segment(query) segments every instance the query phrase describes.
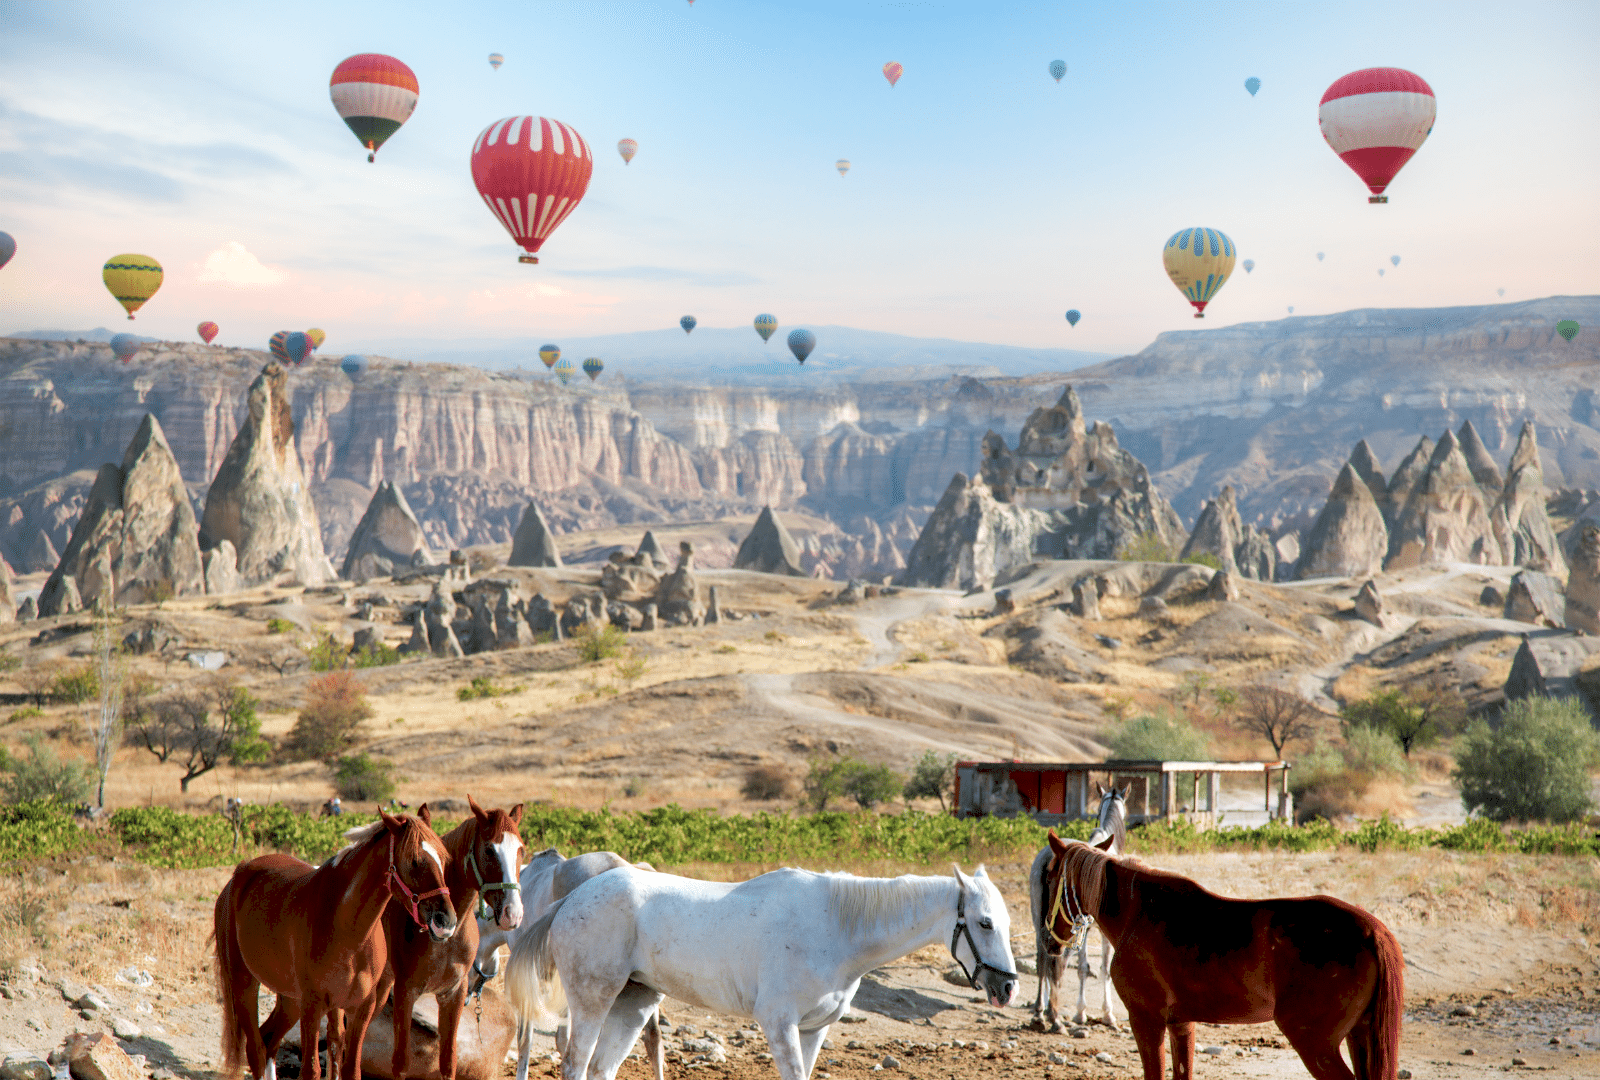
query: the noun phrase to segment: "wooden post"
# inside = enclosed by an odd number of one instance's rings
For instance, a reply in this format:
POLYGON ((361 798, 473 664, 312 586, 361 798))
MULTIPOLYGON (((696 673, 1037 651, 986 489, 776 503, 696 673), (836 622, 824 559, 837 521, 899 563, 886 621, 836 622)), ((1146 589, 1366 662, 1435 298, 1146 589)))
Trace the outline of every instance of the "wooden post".
POLYGON ((1160 774, 1161 778, 1160 810, 1163 821, 1170 821, 1175 811, 1175 774, 1163 769, 1160 774))
POLYGON ((1217 813, 1220 794, 1220 773, 1211 771, 1208 775, 1207 810, 1213 814, 1217 813))

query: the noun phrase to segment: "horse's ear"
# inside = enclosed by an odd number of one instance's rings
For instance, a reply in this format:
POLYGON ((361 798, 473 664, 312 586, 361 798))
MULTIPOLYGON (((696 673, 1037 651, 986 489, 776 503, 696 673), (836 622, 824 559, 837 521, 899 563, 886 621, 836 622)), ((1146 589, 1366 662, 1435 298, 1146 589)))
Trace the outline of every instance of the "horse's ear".
POLYGON ((482 820, 488 818, 488 812, 481 807, 469 792, 467 796, 467 800, 469 807, 476 818, 482 820))
POLYGON ((1093 846, 1103 852, 1110 852, 1115 840, 1115 835, 1108 835, 1104 840, 1093 846))
POLYGON ((958 865, 952 863, 955 876, 959 886, 963 891, 967 891, 973 887, 971 879, 965 874, 958 865))
POLYGON ((419 806, 416 816, 424 825, 431 827, 432 818, 428 803, 424 803, 419 806))
POLYGON ((1065 853, 1067 849, 1067 842, 1062 839, 1051 829, 1048 833, 1048 840, 1049 846, 1053 853, 1058 856, 1065 853))
POLYGON ((397 831, 402 827, 403 823, 400 818, 390 814, 380 806, 379 811, 381 822, 391 831, 397 831))
POLYGON ((1107 793, 1105 787, 1099 782, 1097 780, 1095 785, 1097 793, 1100 798, 1104 798, 1107 793))
POLYGON ((520 826, 524 808, 524 804, 518 803, 507 812, 507 817, 511 820, 514 825, 520 826))
POLYGON ((1120 792, 1120 798, 1125 802, 1131 793, 1132 785, 1131 780, 1126 784, 1124 785, 1120 792))

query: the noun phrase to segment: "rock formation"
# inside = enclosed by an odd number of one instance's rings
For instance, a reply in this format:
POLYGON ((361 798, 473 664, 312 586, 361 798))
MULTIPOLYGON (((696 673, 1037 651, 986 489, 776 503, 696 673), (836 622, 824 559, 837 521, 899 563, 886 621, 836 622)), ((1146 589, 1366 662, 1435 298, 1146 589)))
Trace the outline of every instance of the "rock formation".
POLYGON ((797 577, 807 576, 800 566, 799 550, 793 538, 768 505, 761 512, 750 531, 741 544, 733 565, 735 569, 748 570, 797 577))
POLYGON ((1361 587, 1354 600, 1354 610, 1357 616, 1381 629, 1384 625, 1384 601, 1373 580, 1369 579, 1361 587))
POLYGON ((1548 575, 1535 571, 1525 570, 1513 575, 1504 604, 1504 618, 1552 629, 1561 629, 1564 625, 1565 602, 1560 582, 1548 575))
POLYGON ((454 628, 458 616, 457 606, 453 595, 442 581, 436 583, 429 600, 422 611, 430 649, 435 657, 458 657, 466 655, 454 628))
POLYGON ((341 573, 344 579, 356 582, 393 575, 396 569, 428 564, 432 562, 422 529, 404 495, 392 482, 383 481, 378 486, 352 536, 341 573))
POLYGON ((0 624, 7 624, 16 621, 17 609, 17 602, 14 595, 11 569, 4 559, 0 557, 0 624))
POLYGON ((677 568, 661 582, 655 601, 658 621, 671 625, 701 625, 706 612, 701 601, 699 585, 694 572, 694 548, 690 542, 680 542, 680 556, 677 568))
POLYGON ((51 572, 60 561, 59 553, 47 534, 42 529, 35 533, 34 539, 22 556, 21 566, 24 573, 51 572))
POLYGON ((237 554, 230 540, 222 540, 213 548, 201 553, 206 593, 210 595, 222 595, 240 590, 243 586, 237 567, 237 554))
POLYGON ((1252 524, 1244 524, 1243 535, 1235 549, 1235 562, 1242 577, 1263 581, 1274 581, 1277 576, 1277 548, 1269 535, 1252 524))
POLYGON ((1505 482, 1499 469, 1483 443, 1470 419, 1463 422, 1456 436, 1463 456, 1474 479, 1485 493, 1498 497, 1505 482))
POLYGON ((122 465, 103 464, 61 559, 41 593, 40 608, 45 615, 61 614, 71 600, 63 579, 71 578, 82 603, 92 608, 103 602, 125 604, 206 592, 193 508, 162 430, 152 413, 146 415, 124 455, 122 465))
POLYGON ((1234 488, 1226 485, 1219 494, 1205 505, 1181 553, 1181 558, 1186 559, 1195 554, 1208 554, 1219 560, 1222 569, 1231 573, 1238 573, 1234 550, 1241 540, 1242 526, 1236 506, 1234 488))
POLYGON ((1085 621, 1099 621, 1101 616, 1098 604, 1099 593, 1095 580, 1086 578, 1074 583, 1072 589, 1072 611, 1085 621))
POLYGON ((1119 447, 1110 426, 1101 422, 1086 430, 1081 403, 1069 385, 1053 407, 1036 409, 1023 426, 1015 452, 992 430, 984 437, 982 475, 973 481, 958 472, 924 527, 897 582, 908 585, 970 588, 989 585, 998 573, 1036 558, 1109 558, 1140 537, 1149 536, 1172 552, 1181 549, 1187 537, 1179 518, 1151 483, 1147 469, 1132 455, 1119 447))
POLYGON ((1581 630, 1590 635, 1600 635, 1600 520, 1586 518, 1575 525, 1573 542, 1567 553, 1568 577, 1565 593, 1565 624, 1570 629, 1581 630))
POLYGON ((657 593, 665 566, 664 561, 659 571, 654 560, 643 550, 630 557, 614 551, 601 571, 600 588, 608 600, 631 603, 639 603, 653 598, 657 593))
POLYGON ((527 505, 513 539, 508 565, 551 568, 563 566, 555 540, 537 505, 530 501, 527 505))
POLYGON ((1236 601, 1239 597, 1239 588, 1234 575, 1226 570, 1221 570, 1214 575, 1203 593, 1205 599, 1210 600, 1228 602, 1236 601))
POLYGON ((636 551, 636 559, 647 559, 656 570, 664 572, 670 569, 670 563, 666 554, 652 531, 647 530, 644 535, 636 551))
POLYGON ((1387 494, 1388 488, 1376 457, 1367 441, 1363 439, 1356 444, 1348 460, 1350 465, 1368 488, 1375 502, 1381 506, 1387 494))
POLYGON ((286 578, 307 586, 318 586, 333 578, 331 565, 324 551, 317 514, 302 468, 286 389, 287 375, 280 365, 269 362, 249 387, 247 419, 234 438, 208 491, 201 529, 202 545, 209 549, 228 539, 236 549, 238 574, 247 586, 286 578))
POLYGON ((1372 575, 1380 570, 1389 545, 1383 517, 1368 485, 1360 477, 1353 463, 1347 463, 1337 478, 1333 490, 1307 536, 1300 557, 1298 573, 1301 578, 1329 576, 1350 577, 1372 575))
POLYGON ((1435 447, 1421 481, 1411 490, 1391 529, 1387 568, 1398 569, 1449 561, 1492 563, 1501 562, 1490 519, 1490 507, 1453 433, 1447 430, 1435 447))
POLYGON ((1405 506, 1413 489, 1419 485, 1426 472, 1435 448, 1432 440, 1424 434, 1390 477, 1384 497, 1380 504, 1387 527, 1392 529, 1405 506))
POLYGON ((1561 578, 1567 575, 1566 561, 1546 511, 1546 492, 1534 424, 1530 421, 1523 425, 1504 480, 1494 516, 1494 528, 1505 558, 1509 564, 1523 566, 1561 578))

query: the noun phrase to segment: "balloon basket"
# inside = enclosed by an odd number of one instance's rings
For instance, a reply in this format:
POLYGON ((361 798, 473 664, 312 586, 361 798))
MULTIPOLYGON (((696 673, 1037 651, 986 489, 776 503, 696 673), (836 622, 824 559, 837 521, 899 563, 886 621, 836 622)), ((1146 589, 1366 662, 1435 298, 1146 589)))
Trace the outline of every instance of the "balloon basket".
POLYGON ((1203 313, 1195 313, 1194 318, 1198 319, 1202 319, 1205 317, 1203 313))
POLYGON ((369 153, 368 159, 369 163, 375 163, 375 153, 369 153))
POLYGON ((1369 197, 1369 204, 1387 204, 1388 200, 1387 195, 1375 195, 1369 197))
POLYGON ((518 256, 518 262, 522 264, 538 264, 539 260, 537 256, 529 255, 525 255, 518 256))

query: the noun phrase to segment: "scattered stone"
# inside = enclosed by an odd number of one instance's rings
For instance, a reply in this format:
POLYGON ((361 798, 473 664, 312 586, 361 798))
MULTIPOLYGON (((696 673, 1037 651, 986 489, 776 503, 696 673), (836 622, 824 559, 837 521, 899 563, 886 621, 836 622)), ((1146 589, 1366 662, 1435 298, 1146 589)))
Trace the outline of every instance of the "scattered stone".
POLYGON ((116 977, 118 981, 137 987, 147 987, 153 984, 153 977, 149 972, 131 966, 116 973, 116 977))
POLYGON ((34 1053, 24 1051, 8 1053, 0 1067, 0 1080, 52 1080, 53 1072, 51 1067, 45 1059, 34 1053))
POLYGON ((1373 580, 1369 579, 1361 587, 1354 600, 1354 610, 1357 616, 1380 628, 1384 626, 1384 606, 1383 599, 1373 580))
POLYGON ((1069 1028, 1069 1036, 1076 1039, 1085 1039, 1089 1037, 1089 1028, 1080 1026, 1069 1028))
POLYGON ((1110 1053, 1103 1051, 1094 1054, 1094 1060, 1103 1063, 1113 1063, 1115 1059, 1110 1053))
POLYGON ((719 602, 718 588, 711 585, 708 589, 707 605, 703 623, 707 625, 720 624, 723 618, 719 602))
POLYGON ((1463 1049, 1461 1052, 1461 1056, 1475 1056, 1476 1052, 1475 1048, 1468 1047, 1463 1049))
POLYGON ((1224 1048, 1217 1045, 1209 1045, 1202 1048, 1202 1053, 1214 1056, 1222 1055, 1224 1052, 1224 1048))
POLYGON ((1091 579, 1081 579, 1072 586, 1072 607, 1074 614, 1087 621, 1099 621, 1101 617, 1098 605, 1099 591, 1096 582, 1091 579))
POLYGON ((1478 1011, 1475 1007, 1467 1005, 1458 1005, 1451 1009, 1450 1015, 1454 1017, 1463 1017, 1472 1018, 1478 1016, 1478 1011))
POLYGON ((403 493, 391 481, 381 481, 351 537, 341 575, 346 580, 361 582, 374 578, 392 576, 398 568, 410 568, 431 565, 432 560, 422 528, 403 493))
POLYGON ((352 650, 356 652, 362 652, 372 647, 383 645, 383 635, 380 629, 374 626, 364 626, 356 629, 353 635, 352 650))
POLYGON ((186 661, 200 670, 210 672, 218 671, 228 663, 228 657, 225 652, 210 650, 211 651, 194 652, 188 653, 185 657, 186 661))
POLYGON ((74 1033, 64 1045, 71 1076, 76 1080, 144 1080, 143 1073, 120 1047, 112 1035, 102 1032, 88 1035, 74 1033))
POLYGON ((126 1040, 138 1038, 143 1034, 140 1027, 131 1021, 122 1017, 113 1017, 111 1023, 112 1031, 118 1038, 126 1040))
POLYGON ((509 566, 548 567, 554 568, 563 566, 554 538, 537 505, 530 501, 527 506, 513 538, 511 553, 507 561, 509 566))
POLYGON ((901 1066, 899 1060, 892 1055, 886 1054, 879 1063, 884 1069, 889 1070, 897 1069, 901 1066))
POLYGON ((994 605, 991 616, 999 616, 1008 615, 1014 613, 1016 609, 1016 605, 1011 588, 995 589, 994 596, 994 605))
POLYGON ((1094 639, 1104 647, 1110 649, 1117 649, 1121 647, 1123 643, 1120 639, 1101 634, 1097 634, 1094 639))
POLYGON ((1171 614, 1170 609, 1163 598, 1156 596, 1147 596, 1142 598, 1137 611, 1137 617, 1144 619, 1164 619, 1171 614))
POLYGON ((1067 1056, 1057 1051, 1053 1051, 1048 1054, 1047 1060, 1053 1065, 1065 1065, 1068 1061, 1067 1056))
POLYGON ((1505 599, 1504 618, 1552 629, 1564 628, 1567 603, 1560 581, 1550 575, 1530 570, 1522 570, 1513 576, 1505 599))
POLYGON ((1401 1068, 1397 1072, 1397 1080, 1412 1080, 1412 1072, 1408 1069, 1401 1068))
POLYGON ((1499 589, 1492 585, 1486 585, 1481 592, 1479 598, 1479 604, 1492 608, 1502 608, 1505 601, 1504 595, 1499 589))
POLYGON ((1510 1063, 1514 1066, 1526 1066, 1528 1063, 1526 1059, 1522 1057, 1513 1057, 1510 1063))
POLYGON ((1203 595, 1207 600, 1222 601, 1236 601, 1239 597, 1239 588, 1233 574, 1225 569, 1214 574, 1203 595))

